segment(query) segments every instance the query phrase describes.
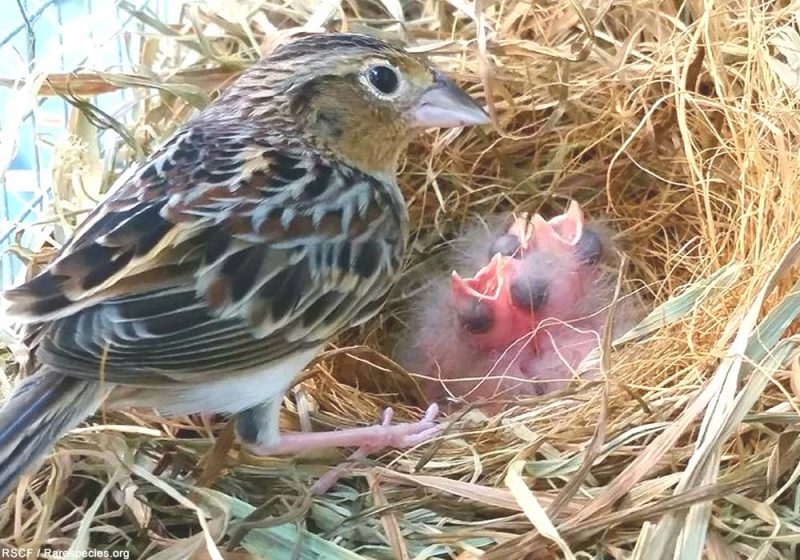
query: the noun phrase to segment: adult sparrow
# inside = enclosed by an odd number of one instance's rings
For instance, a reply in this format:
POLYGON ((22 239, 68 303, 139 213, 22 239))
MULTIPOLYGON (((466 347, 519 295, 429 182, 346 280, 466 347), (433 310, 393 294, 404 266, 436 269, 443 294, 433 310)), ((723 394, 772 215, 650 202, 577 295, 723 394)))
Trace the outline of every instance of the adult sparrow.
POLYGON ((283 453, 329 446, 407 446, 423 440, 436 431, 433 408, 419 424, 367 427, 322 434, 278 435, 278 415, 283 395, 322 347, 343 329, 365 322, 380 310, 404 256, 408 227, 407 209, 395 179, 398 158, 415 132, 428 127, 456 127, 488 123, 487 115, 465 92, 422 59, 372 37, 334 33, 307 36, 281 46, 241 75, 219 98, 174 134, 157 152, 117 182, 110 195, 89 215, 41 274, 4 294, 10 317, 26 325, 24 341, 30 350, 25 377, 0 411, 0 494, 6 494, 23 470, 47 451, 58 438, 100 407, 152 406, 162 414, 236 413, 238 436, 259 453, 283 453))

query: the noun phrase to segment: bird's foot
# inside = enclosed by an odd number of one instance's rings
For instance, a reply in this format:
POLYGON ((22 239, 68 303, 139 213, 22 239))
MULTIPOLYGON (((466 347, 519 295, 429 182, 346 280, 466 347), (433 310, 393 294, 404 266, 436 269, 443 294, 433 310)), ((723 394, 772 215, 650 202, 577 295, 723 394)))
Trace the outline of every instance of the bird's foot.
POLYGON ((371 454, 386 448, 397 449, 410 448, 428 441, 440 433, 443 427, 433 422, 439 411, 438 405, 432 404, 419 422, 392 425, 394 412, 390 407, 385 410, 380 424, 368 427, 347 429, 331 432, 299 433, 283 434, 277 444, 270 446, 254 446, 250 448, 254 453, 261 455, 272 455, 289 454, 310 450, 337 447, 357 447, 356 451, 343 463, 322 476, 312 489, 315 494, 323 494, 351 469, 356 462, 362 460, 371 454))
POLYGON ((427 410, 425 415, 421 421, 409 424, 391 425, 394 413, 390 407, 384 411, 381 424, 370 428, 379 428, 374 435, 370 435, 354 453, 350 456, 346 462, 332 469, 322 476, 311 488, 312 493, 318 495, 324 494, 337 483, 339 479, 347 474, 357 463, 372 453, 388 447, 396 449, 414 447, 436 436, 441 431, 442 427, 433 423, 434 418, 438 413, 438 405, 433 404, 427 410))
POLYGON ((365 433, 358 450, 363 452, 365 456, 385 448, 400 449, 410 448, 423 443, 434 437, 441 431, 442 427, 433 422, 439 411, 438 404, 430 405, 422 419, 414 423, 391 425, 394 417, 394 411, 390 407, 384 410, 381 424, 366 428, 372 432, 365 433))
POLYGON ((345 429, 331 432, 296 433, 282 434, 277 444, 266 446, 250 446, 251 451, 258 455, 275 455, 292 454, 305 451, 338 447, 357 447, 369 454, 385 448, 393 448, 397 449, 412 447, 434 437, 442 428, 433 422, 438 412, 438 405, 432 404, 427 410, 423 418, 419 422, 391 425, 395 412, 390 408, 385 409, 381 424, 367 427, 345 429))

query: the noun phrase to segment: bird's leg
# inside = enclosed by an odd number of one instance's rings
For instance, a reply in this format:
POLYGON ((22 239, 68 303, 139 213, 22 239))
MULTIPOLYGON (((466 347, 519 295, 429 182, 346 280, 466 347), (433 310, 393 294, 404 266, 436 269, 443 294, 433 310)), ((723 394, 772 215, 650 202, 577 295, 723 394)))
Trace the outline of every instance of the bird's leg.
POLYGON ((441 430, 441 426, 433 425, 433 420, 438 413, 438 407, 435 403, 429 407, 421 421, 413 424, 390 426, 395 412, 389 407, 384 412, 381 424, 366 429, 383 428, 390 430, 403 427, 405 434, 388 435, 388 444, 385 433, 370 441, 371 436, 352 453, 346 462, 334 467, 322 476, 318 480, 311 488, 311 492, 317 495, 325 494, 331 488, 359 462, 366 458, 371 453, 386 447, 401 448, 414 446, 424 442, 438 434, 441 430), (418 431, 411 432, 408 427, 418 431))
POLYGON ((336 447, 357 447, 359 452, 365 456, 376 451, 386 448, 398 449, 412 447, 430 439, 440 432, 441 428, 433 422, 438 412, 438 405, 432 404, 427 410, 423 418, 419 422, 391 425, 394 414, 391 408, 385 409, 381 423, 373 426, 347 429, 329 432, 299 433, 282 434, 276 444, 265 446, 250 446, 251 451, 259 455, 274 455, 289 454, 305 451, 336 447))
POLYGON ((390 407, 384 411, 382 421, 379 425, 328 432, 278 434, 276 429, 280 400, 277 407, 272 403, 241 413, 237 421, 237 432, 252 453, 259 455, 274 455, 289 454, 311 450, 338 447, 357 447, 356 451, 350 455, 347 461, 333 468, 320 478, 311 489, 314 494, 321 495, 328 491, 341 477, 346 475, 357 463, 376 451, 386 448, 398 449, 412 447, 434 438, 443 428, 433 422, 439 410, 435 403, 430 406, 421 420, 413 423, 391 425, 395 413, 390 407), (263 418, 274 412, 274 422, 258 422, 258 418, 263 418), (262 433, 255 429, 260 423, 268 427, 262 433))

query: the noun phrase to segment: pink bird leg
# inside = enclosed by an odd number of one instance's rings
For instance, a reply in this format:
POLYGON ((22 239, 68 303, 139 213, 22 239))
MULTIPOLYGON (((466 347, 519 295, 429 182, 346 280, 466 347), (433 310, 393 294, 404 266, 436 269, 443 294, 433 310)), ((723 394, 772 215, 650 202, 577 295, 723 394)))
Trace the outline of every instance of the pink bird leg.
MULTIPOLYGON (((348 474, 357 462, 361 461, 374 452, 387 447, 391 447, 397 449, 411 447, 421 444, 436 436, 441 431, 441 427, 432 423, 438 412, 438 405, 434 404, 430 405, 422 421, 414 424, 397 425, 391 426, 395 411, 388 407, 384 412, 382 421, 380 425, 366 428, 357 428, 350 431, 363 430, 370 430, 366 437, 361 436, 361 444, 356 451, 352 453, 346 462, 336 466, 322 476, 311 488, 311 492, 320 495, 324 494, 337 483, 339 479, 348 474), (375 434, 377 428, 384 428, 383 432, 375 434)), ((349 438, 339 438, 340 443, 349 438)), ((340 434, 346 430, 334 433, 340 434)))
POLYGON ((292 454, 305 451, 339 447, 356 447, 368 454, 387 448, 399 449, 413 447, 429 440, 437 435, 443 429, 433 421, 438 414, 438 407, 435 403, 430 405, 422 419, 418 422, 390 425, 395 412, 390 408, 384 411, 382 422, 372 426, 339 430, 328 432, 294 433, 281 434, 279 441, 274 446, 253 447, 259 454, 270 455, 292 454))
POLYGON ((351 470, 356 462, 362 460, 371 454, 386 448, 397 449, 409 448, 427 442, 442 431, 443 426, 437 425, 434 421, 439 411, 438 405, 434 403, 429 406, 421 420, 413 423, 393 424, 394 412, 390 407, 385 410, 380 424, 366 427, 346 429, 329 432, 295 433, 280 434, 274 444, 260 444, 252 442, 247 443, 248 450, 257 455, 283 455, 339 447, 357 447, 347 461, 335 467, 321 477, 311 489, 313 493, 324 494, 343 476, 351 470))

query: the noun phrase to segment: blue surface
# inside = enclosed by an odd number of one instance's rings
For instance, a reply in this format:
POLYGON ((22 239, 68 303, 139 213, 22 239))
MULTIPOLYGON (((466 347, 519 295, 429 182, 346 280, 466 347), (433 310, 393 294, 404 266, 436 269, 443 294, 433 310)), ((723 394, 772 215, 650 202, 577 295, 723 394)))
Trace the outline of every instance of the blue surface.
MULTIPOLYGON (((51 71, 70 71, 84 66, 87 42, 94 36, 106 37, 119 28, 129 15, 117 10, 115 0, 20 0, 31 21, 35 40, 32 52, 23 18, 16 0, 0 0, 0 76, 15 78, 25 74, 26 63, 44 56, 58 56, 58 68, 47 67, 51 71), (78 18, 91 15, 93 24, 84 25, 78 18), (60 31, 66 25, 67 32, 63 38, 60 31), (79 31, 86 30, 84 35, 75 35, 79 31), (108 25, 96 23, 108 20, 108 25)), ((54 146, 63 138, 70 106, 57 96, 39 100, 38 121, 33 114, 28 115, 19 130, 17 148, 9 169, 31 171, 31 177, 21 182, 19 173, 14 174, 14 180, 0 181, 0 218, 3 222, 0 226, 0 283, 5 288, 15 281, 21 269, 21 261, 6 251, 14 240, 17 224, 35 222, 39 217, 39 212, 47 209, 54 146), (30 211, 30 204, 37 201, 34 211, 30 211)), ((123 51, 118 41, 107 41, 101 50, 92 52, 92 67, 102 69, 118 69, 125 64, 123 51)), ((106 111, 114 112, 124 99, 123 93, 105 95, 93 101, 106 111)), ((0 127, 13 99, 13 92, 0 86, 0 127)), ((139 5, 145 2, 133 2, 139 5)))
MULTIPOLYGON (((66 119, 66 105, 60 98, 47 98, 40 101, 40 109, 50 117, 58 115, 59 119, 48 118, 46 123, 36 122, 32 114, 28 115, 19 129, 15 154, 9 166, 9 170, 28 170, 32 172, 29 184, 4 180, 0 184, 3 191, 0 200, 0 216, 5 222, 0 229, 0 281, 4 287, 13 282, 21 267, 20 261, 13 255, 7 253, 16 232, 13 224, 34 222, 38 217, 36 212, 30 212, 31 204, 49 191, 49 172, 54 151, 48 145, 64 131, 66 119)), ((52 45, 54 41, 60 41, 59 32, 61 24, 85 12, 86 7, 83 0, 35 1, 30 0, 21 2, 31 20, 35 42, 31 45, 28 40, 29 33, 16 0, 0 0, 0 45, 0 51, 5 61, 2 67, 4 73, 15 69, 24 70, 25 61, 29 62, 41 49, 52 45)), ((12 108, 7 105, 13 100, 12 92, 5 88, 0 88, 0 114, 4 115, 12 108)), ((41 202, 36 205, 36 210, 42 210, 41 202)))

